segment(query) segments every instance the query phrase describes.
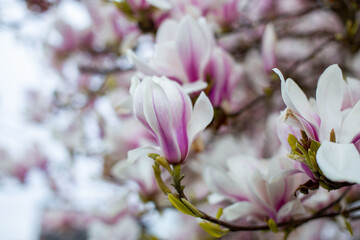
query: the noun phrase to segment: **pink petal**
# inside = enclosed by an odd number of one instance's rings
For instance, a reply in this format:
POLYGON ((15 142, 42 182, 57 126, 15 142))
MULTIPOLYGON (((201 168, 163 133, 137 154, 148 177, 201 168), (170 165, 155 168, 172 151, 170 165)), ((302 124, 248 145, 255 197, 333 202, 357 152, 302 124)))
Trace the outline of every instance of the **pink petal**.
POLYGON ((203 91, 202 92, 196 102, 194 106, 194 107, 191 119, 188 126, 188 131, 190 142, 191 142, 209 125, 213 118, 214 113, 213 106, 212 106, 210 101, 203 91))
POLYGON ((187 78, 189 82, 194 82, 200 78, 200 73, 204 67, 204 65, 209 57, 210 51, 210 44, 206 34, 197 22, 191 17, 187 16, 188 17, 183 18, 180 23, 176 38, 176 43, 179 55, 185 72, 186 72, 187 78))

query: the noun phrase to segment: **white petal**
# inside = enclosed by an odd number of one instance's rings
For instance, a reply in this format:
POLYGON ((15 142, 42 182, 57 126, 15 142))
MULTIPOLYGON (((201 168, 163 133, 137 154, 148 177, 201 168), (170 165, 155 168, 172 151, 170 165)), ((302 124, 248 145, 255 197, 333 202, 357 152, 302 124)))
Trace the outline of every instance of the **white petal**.
POLYGON ((191 17, 186 15, 181 21, 177 33, 176 39, 176 43, 178 51, 182 64, 183 68, 187 75, 189 82, 193 82, 197 80, 201 71, 208 59, 210 55, 210 49, 211 51, 209 40, 206 34, 201 27, 198 22, 191 17))
POLYGON ((141 72, 146 75, 154 75, 159 76, 160 74, 148 64, 146 63, 136 55, 133 51, 129 49, 127 52, 127 55, 129 59, 133 62, 137 70, 141 72))
POLYGON ((344 143, 351 143, 351 142, 356 136, 360 134, 360 123, 359 125, 360 119, 360 100, 352 109, 350 112, 343 121, 342 124, 339 142, 344 143))
POLYGON ((212 193, 208 195, 207 200, 209 203, 210 204, 216 204, 221 202, 226 199, 224 196, 216 193, 212 193))
POLYGON ((302 116, 308 121, 313 122, 311 123, 315 124, 315 120, 312 117, 312 113, 313 111, 307 98, 303 91, 300 88, 292 79, 287 79, 286 83, 286 87, 287 93, 288 93, 295 111, 297 111, 298 114, 302 116))
POLYGON ((298 218, 302 216, 306 213, 305 209, 301 203, 299 199, 297 199, 286 203, 278 212, 277 215, 277 219, 278 221, 282 221, 286 219, 293 218, 298 218))
POLYGON ((126 96, 125 98, 120 101, 116 105, 115 107, 116 113, 121 115, 123 114, 125 115, 134 113, 133 112, 133 98, 130 96, 126 96))
POLYGON ((138 86, 139 86, 140 82, 139 78, 135 76, 133 76, 131 80, 131 85, 129 91, 132 96, 133 96, 135 91, 138 86))
POLYGON ((267 72, 276 65, 276 43, 277 39, 276 38, 276 34, 274 26, 272 23, 268 23, 270 24, 267 24, 263 35, 262 42, 262 49, 261 47, 262 53, 262 57, 265 69, 267 72))
POLYGON ((220 168, 216 168, 211 166, 207 166, 204 172, 204 179, 207 185, 211 190, 212 191, 221 195, 229 199, 229 198, 233 200, 242 200, 247 199, 246 197, 240 188, 238 183, 235 182, 228 176, 226 171, 220 168))
POLYGON ((174 31, 177 31, 178 27, 178 22, 172 19, 168 19, 161 24, 157 32, 156 37, 156 44, 162 43, 175 40, 175 36, 174 31))
POLYGON ((167 10, 171 9, 171 5, 169 1, 163 0, 147 0, 147 2, 156 7, 163 10, 167 10))
POLYGON ((332 65, 328 67, 320 77, 318 82, 316 94, 316 98, 319 112, 321 120, 320 133, 320 140, 329 140, 331 131, 333 128, 337 137, 340 133, 341 117, 340 111, 343 99, 344 85, 345 83, 342 76, 342 73, 338 65, 332 65))
POLYGON ((318 149, 316 157, 318 165, 326 177, 331 180, 336 182, 341 181, 347 181, 353 183, 360 183, 360 176, 359 172, 360 168, 360 155, 359 153, 353 144, 341 144, 329 142, 326 141, 322 143, 319 149, 318 149))
POLYGON ((153 60, 152 58, 151 66, 158 71, 161 75, 165 75, 170 78, 174 78, 181 82, 186 82, 187 80, 186 74, 182 68, 180 67, 173 67, 176 66, 181 66, 182 64, 181 59, 179 58, 175 43, 174 41, 170 41, 159 44, 157 43, 155 47, 155 54, 153 60))
POLYGON ((232 221, 240 218, 245 216, 249 214, 253 211, 253 206, 248 202, 244 201, 242 202, 238 202, 233 204, 229 206, 224 209, 223 214, 226 220, 228 221, 232 221))
POLYGON ((293 80, 289 78, 288 78, 285 83, 285 80, 281 72, 276 68, 272 70, 278 74, 281 80, 281 91, 283 100, 287 107, 291 108, 290 109, 298 114, 315 125, 317 125, 316 122, 317 122, 313 115, 314 115, 313 109, 312 108, 306 96, 302 90, 300 88, 293 80))
POLYGON ((146 156, 146 158, 149 153, 155 153, 160 154, 160 149, 152 146, 148 146, 146 147, 142 147, 138 148, 128 151, 128 156, 127 161, 131 164, 135 162, 138 159, 144 156, 146 156))
POLYGON ((168 99, 164 89, 157 83, 153 79, 145 78, 141 84, 144 98, 143 103, 143 108, 146 121, 150 127, 155 133, 157 137, 157 142, 161 147, 168 161, 172 161, 176 158, 179 160, 181 155, 179 147, 177 144, 177 142, 172 124, 172 116, 171 112, 169 99, 168 99), (174 158, 174 159, 169 159, 169 157, 174 158))
POLYGON ((182 85, 183 90, 188 94, 195 93, 199 91, 204 90, 207 86, 208 84, 205 82, 201 80, 198 80, 198 81, 191 83, 186 83, 182 85))
POLYGON ((202 92, 196 102, 194 106, 193 112, 189 124, 188 129, 189 139, 191 143, 209 124, 212 121, 214 113, 213 107, 210 101, 203 91, 202 92))

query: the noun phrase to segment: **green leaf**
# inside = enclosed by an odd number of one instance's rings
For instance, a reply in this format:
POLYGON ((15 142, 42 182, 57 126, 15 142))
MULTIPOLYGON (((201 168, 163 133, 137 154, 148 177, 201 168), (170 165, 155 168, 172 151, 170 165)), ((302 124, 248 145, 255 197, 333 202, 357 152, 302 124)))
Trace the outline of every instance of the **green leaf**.
POLYGON ((271 218, 268 220, 268 225, 271 231, 275 233, 279 232, 276 222, 271 218))
POLYGON ((185 214, 190 215, 195 217, 199 217, 191 211, 187 206, 172 194, 170 193, 168 193, 168 198, 172 205, 181 212, 185 214))
POLYGON ((345 225, 347 230, 348 230, 351 235, 352 237, 353 235, 353 230, 351 225, 349 221, 345 219, 344 218, 345 222, 345 225))
POLYGON ((153 167, 152 165, 153 169, 154 175, 157 183, 159 187, 165 195, 166 194, 171 193, 171 190, 166 186, 161 177, 161 171, 158 163, 155 160, 153 167))
POLYGON ((171 175, 173 175, 174 174, 169 164, 166 159, 166 158, 159 156, 158 155, 155 159, 155 161, 167 170, 170 174, 171 175))
POLYGON ((216 218, 218 219, 222 216, 223 212, 223 208, 219 208, 217 213, 216 218))
POLYGON ((186 199, 182 198, 181 197, 181 202, 189 209, 198 217, 202 217, 203 215, 203 213, 202 213, 193 205, 188 201, 186 199))
POLYGON ((295 144, 299 142, 298 141, 296 137, 294 135, 290 134, 289 133, 288 139, 287 139, 290 146, 293 152, 294 151, 296 150, 296 148, 295 144))
POLYGON ((222 228, 217 224, 206 222, 200 222, 199 224, 201 228, 202 228, 208 233, 212 236, 216 238, 219 238, 227 234, 230 231, 227 229, 222 228))
POLYGON ((314 140, 311 140, 310 149, 316 153, 321 144, 318 142, 314 140))

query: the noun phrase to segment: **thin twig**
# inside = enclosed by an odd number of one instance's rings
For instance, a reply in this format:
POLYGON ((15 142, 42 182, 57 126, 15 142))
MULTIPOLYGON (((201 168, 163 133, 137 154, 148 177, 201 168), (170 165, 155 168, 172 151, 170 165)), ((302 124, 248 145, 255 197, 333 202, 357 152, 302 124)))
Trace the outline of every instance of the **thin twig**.
MULTIPOLYGON (((347 189, 341 196, 329 205, 318 212, 309 217, 299 219, 281 223, 277 223, 277 227, 283 228, 292 227, 297 227, 312 220, 323 218, 332 218, 340 215, 347 216, 351 213, 355 212, 360 210, 360 206, 355 207, 340 211, 336 212, 328 213, 323 213, 327 210, 338 203, 346 194, 348 191, 347 189)), ((220 220, 208 215, 204 212, 200 212, 203 214, 202 219, 218 224, 232 231, 253 231, 266 230, 270 230, 269 225, 247 226, 242 226, 236 225, 220 220)), ((349 217, 352 219, 358 219, 360 216, 349 217)))
POLYGON ((319 215, 320 215, 328 210, 340 202, 350 190, 351 188, 351 186, 347 188, 336 200, 332 202, 328 205, 321 209, 314 214, 319 215))
POLYGON ((97 74, 104 75, 112 74, 117 73, 129 71, 132 69, 123 69, 119 67, 107 68, 92 67, 84 66, 79 66, 79 70, 83 73, 97 74))
POLYGON ((258 96, 243 107, 239 110, 238 111, 227 115, 227 117, 232 118, 237 117, 244 113, 245 112, 251 109, 264 100, 269 97, 268 95, 264 94, 258 96))
POLYGON ((334 37, 330 37, 321 44, 315 48, 311 52, 311 53, 304 57, 297 60, 289 67, 288 71, 287 71, 289 75, 293 74, 297 69, 300 65, 308 61, 313 58, 318 54, 328 45, 334 41, 335 41, 335 39, 334 37))
POLYGON ((233 30, 232 32, 238 31, 242 29, 252 28, 256 26, 256 25, 260 25, 265 24, 271 21, 275 21, 282 20, 290 18, 294 18, 303 16, 310 13, 315 10, 321 9, 321 6, 315 5, 316 6, 312 6, 299 11, 300 12, 292 13, 282 13, 275 15, 267 16, 262 18, 258 20, 254 23, 241 23, 239 27, 234 29, 233 30))

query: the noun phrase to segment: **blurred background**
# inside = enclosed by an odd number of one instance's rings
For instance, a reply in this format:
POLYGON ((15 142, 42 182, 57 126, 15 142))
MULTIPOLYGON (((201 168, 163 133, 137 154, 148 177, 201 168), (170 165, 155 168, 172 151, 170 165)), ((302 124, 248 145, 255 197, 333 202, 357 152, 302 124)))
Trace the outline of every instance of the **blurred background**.
POLYGON ((155 141, 132 116, 129 92, 130 81, 136 70, 125 53, 131 48, 138 57, 146 62, 154 57, 157 30, 166 18, 178 20, 187 15, 205 18, 213 30, 218 46, 227 51, 236 64, 241 84, 235 87, 227 103, 217 106, 219 116, 212 127, 223 137, 228 129, 221 128, 231 126, 227 142, 220 145, 218 139, 205 136, 205 142, 219 145, 216 153, 199 155, 187 168, 187 179, 194 184, 188 190, 206 210, 205 199, 209 192, 201 176, 203 163, 222 154, 236 152, 240 142, 246 151, 263 158, 272 157, 280 145, 274 130, 275 115, 284 108, 279 91, 279 82, 270 69, 277 66, 287 77, 293 77, 308 94, 314 95, 317 78, 329 64, 338 63, 346 74, 353 77, 360 77, 360 64, 359 15, 356 1, 293 1, 267 0, 245 1, 236 0, 216 1, 164 1, 56 0, 0 0, 0 210, 0 240, 118 239, 212 239, 199 228, 195 219, 181 214, 170 207, 159 191, 153 178, 151 164, 120 166, 121 174, 115 176, 112 169, 115 164, 126 158, 129 150, 155 141), (249 104, 255 109, 237 118, 227 118, 222 113, 238 111, 249 104), (271 92, 277 93, 268 102, 262 101, 271 92), (251 141, 256 141, 256 149, 252 146, 251 141))

